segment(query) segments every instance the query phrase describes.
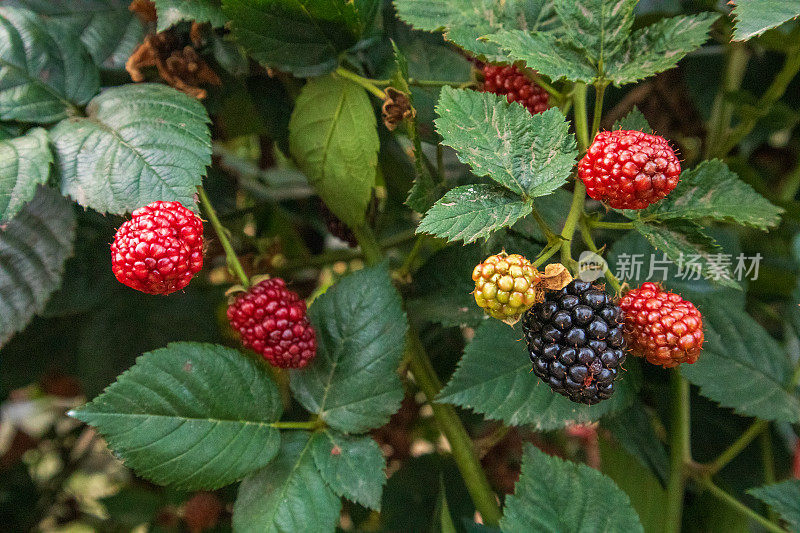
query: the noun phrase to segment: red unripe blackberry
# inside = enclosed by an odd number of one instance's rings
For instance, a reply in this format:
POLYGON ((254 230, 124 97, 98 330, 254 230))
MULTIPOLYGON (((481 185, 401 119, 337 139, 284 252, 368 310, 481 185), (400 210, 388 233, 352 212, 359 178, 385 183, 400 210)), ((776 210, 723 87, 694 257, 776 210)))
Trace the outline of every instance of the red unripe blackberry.
POLYGON ((527 342, 534 373, 556 392, 577 403, 594 404, 611 397, 615 389, 614 382, 626 357, 622 321, 622 311, 602 289, 582 280, 574 280, 558 291, 546 290, 544 302, 537 303, 523 315, 522 329, 527 342))
POLYGON ((509 102, 518 102, 528 109, 531 114, 541 113, 549 108, 549 95, 543 88, 528 78, 514 65, 506 66, 486 64, 482 71, 484 80, 481 88, 481 92, 489 92, 500 95, 505 95, 509 102))
POLYGON ((625 322, 625 334, 629 346, 635 354, 646 358, 648 362, 668 368, 683 363, 693 363, 697 360, 702 349, 704 338, 701 314, 692 303, 673 293, 664 291, 659 284, 648 282, 643 284, 637 289, 630 290, 620 301, 620 306, 623 310, 625 322))
POLYGON ((317 346, 315 332, 306 315, 306 304, 297 294, 286 287, 284 280, 277 278, 271 278, 252 286, 248 291, 238 294, 227 309, 227 316, 231 325, 241 336, 242 344, 247 348, 259 353, 273 366, 284 368, 300 368, 306 366, 315 355, 317 346))
POLYGON ((606 203, 615 209, 642 209, 664 198, 678 183, 681 170, 680 162, 667 140, 662 137, 632 130, 618 130, 599 132, 578 165, 579 176, 585 185, 589 196, 594 199, 606 203))
POLYGON ((118 229, 111 247, 113 272, 120 282, 134 289, 151 294, 167 294, 183 289, 203 266, 203 226, 200 218, 178 202, 156 201, 133 212, 132 217, 118 229))

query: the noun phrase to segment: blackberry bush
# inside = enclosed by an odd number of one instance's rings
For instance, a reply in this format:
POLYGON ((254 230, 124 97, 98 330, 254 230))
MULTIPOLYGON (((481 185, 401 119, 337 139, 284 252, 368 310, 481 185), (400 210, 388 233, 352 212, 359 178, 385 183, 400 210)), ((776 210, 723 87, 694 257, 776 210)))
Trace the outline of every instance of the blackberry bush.
POLYGON ((62 1, 0 1, 0 525, 2 531, 473 531, 797 531, 800 398, 797 346, 800 341, 799 107, 800 35, 797 1, 477 0, 120 0, 62 1))

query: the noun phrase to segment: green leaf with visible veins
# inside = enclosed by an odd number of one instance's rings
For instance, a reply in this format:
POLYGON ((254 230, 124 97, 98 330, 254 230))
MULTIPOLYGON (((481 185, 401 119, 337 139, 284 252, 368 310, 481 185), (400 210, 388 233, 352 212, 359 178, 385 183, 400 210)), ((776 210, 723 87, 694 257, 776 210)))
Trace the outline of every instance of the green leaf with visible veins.
POLYGON ((750 39, 759 35, 768 30, 800 16, 800 2, 783 0, 734 0, 733 15, 735 19, 735 25, 733 39, 741 41, 750 39))
POLYGON ((339 55, 354 45, 370 27, 375 14, 375 0, 350 1, 336 0, 223 0, 223 13, 232 20, 231 27, 233 36, 256 60, 270 67, 302 77, 318 76, 333 70, 337 65, 339 55))
POLYGON ((45 17, 48 23, 57 22, 79 34, 81 40, 91 55, 96 65, 110 69, 123 69, 128 58, 144 37, 144 26, 138 17, 129 8, 131 1, 124 0, 6 0, 9 5, 27 8, 45 17))
POLYGON ((77 35, 52 21, 46 21, 31 11, 12 7, 0 7, 0 120, 16 120, 24 122, 51 123, 77 112, 77 107, 86 103, 99 91, 99 74, 87 50, 77 35))
POLYGON ((643 131, 641 132, 652 134, 653 132, 646 118, 640 110, 635 106, 628 114, 615 122, 611 130, 630 130, 643 131))
POLYGON ((125 213, 155 201, 179 201, 188 207, 194 206, 196 189, 211 161, 211 143, 206 110, 198 101, 172 88, 159 84, 130 84, 108 89, 92 100, 87 108, 87 117, 65 119, 50 131, 60 175, 62 193, 70 196, 83 206, 110 213, 125 213))
POLYGON ((264 367, 236 350, 213 344, 181 342, 144 354, 97 398, 70 414, 97 428, 117 455, 140 476, 161 484, 189 490, 214 489, 227 485, 266 465, 278 451, 280 434, 272 425, 282 414, 282 404, 278 390, 264 367))
POLYGON ((355 227, 361 224, 375 184, 379 144, 374 111, 366 91, 351 81, 332 75, 310 80, 306 83, 296 101, 289 125, 289 141, 291 154, 330 210, 350 227, 355 227))
POLYGON ((573 168, 577 154, 575 140, 564 117, 558 109, 553 109, 534 115, 518 103, 508 103, 504 96, 470 90, 460 90, 447 87, 442 89, 437 109, 439 117, 435 122, 437 130, 443 138, 442 143, 456 149, 459 159, 470 165, 476 176, 488 176, 513 192, 532 198, 549 194, 565 183, 573 168))
POLYGON ((46 130, 35 127, 22 136, 0 142, 0 223, 5 223, 18 213, 34 196, 39 185, 46 184, 49 176, 50 165, 53 159, 48 143, 48 136, 46 130))
POLYGON ((768 485, 750 489, 746 492, 768 504, 773 509, 795 530, 800 530, 800 480, 796 479, 792 479, 780 483, 768 485))
POLYGON ((634 18, 633 12, 638 0, 555 0, 555 9, 564 28, 563 40, 579 49, 584 51, 589 61, 598 68, 603 65, 624 45, 630 34, 634 18))
POLYGON ((554 81, 562 79, 577 82, 591 83, 598 75, 597 67, 590 63, 582 50, 570 43, 558 38, 555 34, 544 32, 531 33, 520 30, 503 30, 488 36, 489 41, 497 44, 505 51, 510 59, 514 61, 524 61, 528 67, 533 69, 554 81))
POLYGON ((328 425, 347 433, 358 433, 383 425, 399 408, 403 395, 403 388, 396 372, 402 356, 407 325, 399 294, 392 284, 386 267, 373 267, 353 273, 341 279, 314 302, 309 311, 309 318, 316 331, 318 344, 317 355, 309 366, 301 370, 292 371, 291 388, 296 399, 308 410, 319 415, 328 425))
POLYGON ((286 431, 281 438, 280 451, 269 465, 245 478, 240 485, 233 511, 233 530, 239 533, 252 533, 320 532, 333 531, 339 518, 341 501, 323 479, 313 461, 311 433, 297 431, 286 431))
POLYGON ((516 194, 498 185, 474 184, 453 188, 427 212, 417 228, 417 233, 428 233, 451 241, 460 240, 469 243, 481 237, 487 237, 493 232, 500 228, 512 225, 518 220, 531 213, 531 205, 525 202, 516 194))
POLYGON ((642 526, 628 496, 609 478, 589 466, 565 461, 557 457, 549 456, 531 444, 526 444, 523 452, 521 472, 513 494, 507 497, 504 515, 500 523, 501 529, 509 533, 533 531, 553 533, 592 532, 643 532, 642 526))
POLYGON ((370 436, 358 436, 346 435, 331 429, 326 429, 313 435, 311 441, 312 455, 316 466, 325 481, 337 495, 379 512, 383 487, 386 483, 386 462, 377 443, 370 436))
POLYGON ((640 217, 647 219, 668 220, 673 219, 690 220, 707 218, 718 221, 731 221, 765 230, 778 224, 783 209, 775 206, 759 194, 748 184, 743 181, 720 160, 708 160, 700 163, 696 168, 682 171, 678 185, 666 198, 639 212, 640 217))
POLYGON ((477 330, 474 338, 467 347, 456 371, 449 382, 439 395, 438 400, 474 410, 493 420, 501 420, 510 425, 521 425, 530 424, 537 430, 545 431, 562 428, 571 423, 586 423, 595 421, 605 414, 623 409, 629 405, 633 399, 637 386, 635 372, 622 372, 615 383, 616 391, 611 398, 592 406, 576 403, 552 391, 549 386, 532 373, 528 351, 520 327, 512 328, 497 320, 487 320, 477 330))
POLYGON ((661 251, 672 261, 680 267, 698 269, 703 277, 724 286, 740 289, 739 285, 733 280, 730 268, 730 263, 713 240, 702 232, 700 226, 690 220, 673 219, 652 223, 634 218, 633 223, 635 229, 657 250, 661 251))
POLYGON ((42 311, 49 297, 61 284, 65 260, 72 255, 75 230, 75 218, 72 205, 55 190, 40 186, 32 199, 7 223, 0 225, 0 347, 15 333, 22 330, 35 314, 42 311))
POLYGON ((767 332, 744 311, 731 306, 727 299, 710 298, 693 302, 702 312, 705 337, 704 349, 697 362, 691 365, 681 365, 681 374, 700 388, 701 394, 742 415, 757 417, 766 420, 775 420, 796 423, 800 420, 800 397, 787 391, 793 370, 791 362, 782 348, 767 332))
POLYGON ((605 76, 618 86, 634 82, 674 67, 688 53, 700 47, 707 39, 712 25, 720 15, 713 13, 703 13, 698 15, 682 16, 665 19, 636 31, 618 52, 608 57, 605 62, 605 76))
POLYGON ((553 12, 551 2, 544 0, 508 0, 500 3, 495 0, 394 0, 398 17, 416 29, 427 31, 445 31, 445 38, 483 60, 494 62, 506 62, 507 58, 501 53, 496 44, 479 39, 503 29, 518 29, 532 32, 539 31, 549 26, 553 19, 553 12))
POLYGON ((224 26, 227 20, 222 11, 222 7, 219 0, 154 0, 158 18, 158 31, 163 31, 182 21, 188 21, 200 23, 208 23, 215 28, 224 26))

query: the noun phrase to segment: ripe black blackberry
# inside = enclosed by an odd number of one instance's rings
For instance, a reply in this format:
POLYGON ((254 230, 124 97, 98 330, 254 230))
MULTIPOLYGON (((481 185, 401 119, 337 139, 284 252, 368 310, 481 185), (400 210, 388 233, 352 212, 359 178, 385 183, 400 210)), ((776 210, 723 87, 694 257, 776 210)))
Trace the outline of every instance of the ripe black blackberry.
POLYGON ((625 358, 622 311, 602 289, 582 280, 575 280, 561 290, 546 292, 544 301, 536 304, 523 315, 522 325, 533 366, 533 372, 555 391, 579 403, 594 404, 610 397, 614 391, 614 381, 625 358))

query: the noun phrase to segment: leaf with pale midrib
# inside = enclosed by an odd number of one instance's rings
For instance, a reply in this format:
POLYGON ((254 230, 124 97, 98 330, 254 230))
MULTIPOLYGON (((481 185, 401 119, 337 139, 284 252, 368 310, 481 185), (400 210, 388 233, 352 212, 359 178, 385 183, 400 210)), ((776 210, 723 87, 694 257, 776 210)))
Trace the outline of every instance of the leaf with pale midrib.
POLYGON ((122 214, 156 201, 179 201, 188 208, 194 206, 196 190, 211 161, 211 143, 207 111, 198 101, 172 88, 159 84, 130 84, 106 90, 91 101, 87 108, 87 118, 64 119, 50 131, 61 180, 61 191, 82 205, 103 212, 122 214))
POLYGON ((500 523, 502 531, 510 533, 535 531, 544 533, 639 532, 643 529, 636 513, 631 506, 630 499, 611 479, 586 465, 573 463, 549 456, 530 444, 526 444, 523 453, 521 472, 513 494, 507 498, 503 517, 500 523))
POLYGON ((233 511, 233 530, 239 533, 327 532, 334 530, 340 513, 341 501, 323 479, 314 462, 312 455, 312 440, 309 432, 289 431, 283 434, 279 453, 271 463, 261 470, 252 474, 241 482, 233 511))
POLYGON ((569 131, 569 125, 558 109, 553 109, 534 115, 518 103, 508 103, 504 96, 470 90, 461 90, 445 87, 442 91, 436 108, 439 115, 435 122, 437 131, 443 138, 442 143, 455 149, 461 161, 470 165, 474 173, 479 176, 488 176, 511 191, 533 198, 551 193, 567 181, 577 156, 574 137, 569 131))
POLYGON ((10 7, 0 7, 0 90, 0 120, 16 120, 24 122, 51 123, 77 112, 77 106, 85 104, 99 91, 99 74, 89 54, 77 34, 67 31, 60 24, 46 21, 34 13, 25 9, 10 7))
POLYGON ((316 331, 318 346, 316 358, 305 369, 292 371, 291 388, 297 400, 308 410, 319 415, 330 426, 348 433, 359 433, 385 424, 398 409, 403 395, 403 388, 396 372, 402 356, 407 326, 399 295, 391 283, 387 269, 382 266, 361 270, 341 279, 314 302, 309 311, 309 317, 316 331))
POLYGON ((266 465, 278 451, 280 434, 272 425, 281 415, 282 405, 279 393, 265 368, 236 350, 213 344, 181 342, 144 354, 96 399, 71 413, 75 417, 97 428, 117 455, 139 475, 157 483, 184 489, 214 489, 229 484, 266 465))
POLYGON ((800 3, 783 0, 739 0, 734 3, 732 15, 735 19, 733 39, 741 41, 750 39, 763 33, 769 29, 776 27, 790 20, 800 17, 800 3))
POLYGON ((0 227, 0 347, 15 333, 23 329, 34 315, 43 309, 50 295, 60 286, 65 260, 72 254, 75 231, 75 218, 72 205, 55 191, 45 187, 39 187, 33 199, 22 208, 13 219, 0 227))
POLYGON ((36 192, 38 186, 46 183, 49 177, 50 166, 53 158, 48 145, 48 138, 46 130, 39 128, 34 128, 21 137, 14 138, 0 142, 0 223, 6 222, 19 212, 27 202, 31 200, 36 192))
POLYGON ((615 383, 616 391, 611 398, 591 406, 576 403, 552 391, 547 384, 530 372, 531 366, 529 356, 520 326, 514 328, 495 320, 488 320, 478 328, 473 339, 467 347, 456 371, 449 382, 439 395, 438 400, 471 409, 495 420, 502 420, 510 425, 532 424, 536 429, 545 431, 562 428, 571 423, 586 423, 595 421, 605 414, 623 409, 629 405, 635 393, 637 377, 633 371, 623 371, 615 383))
POLYGON ((737 413, 767 420, 774 420, 796 423, 800 420, 800 397, 787 391, 792 371, 791 363, 781 346, 756 322, 742 310, 728 304, 727 300, 716 298, 692 302, 702 311, 705 336, 704 348, 697 362, 691 365, 681 365, 681 374, 700 388, 701 394, 717 402, 724 407, 733 408, 737 413))

